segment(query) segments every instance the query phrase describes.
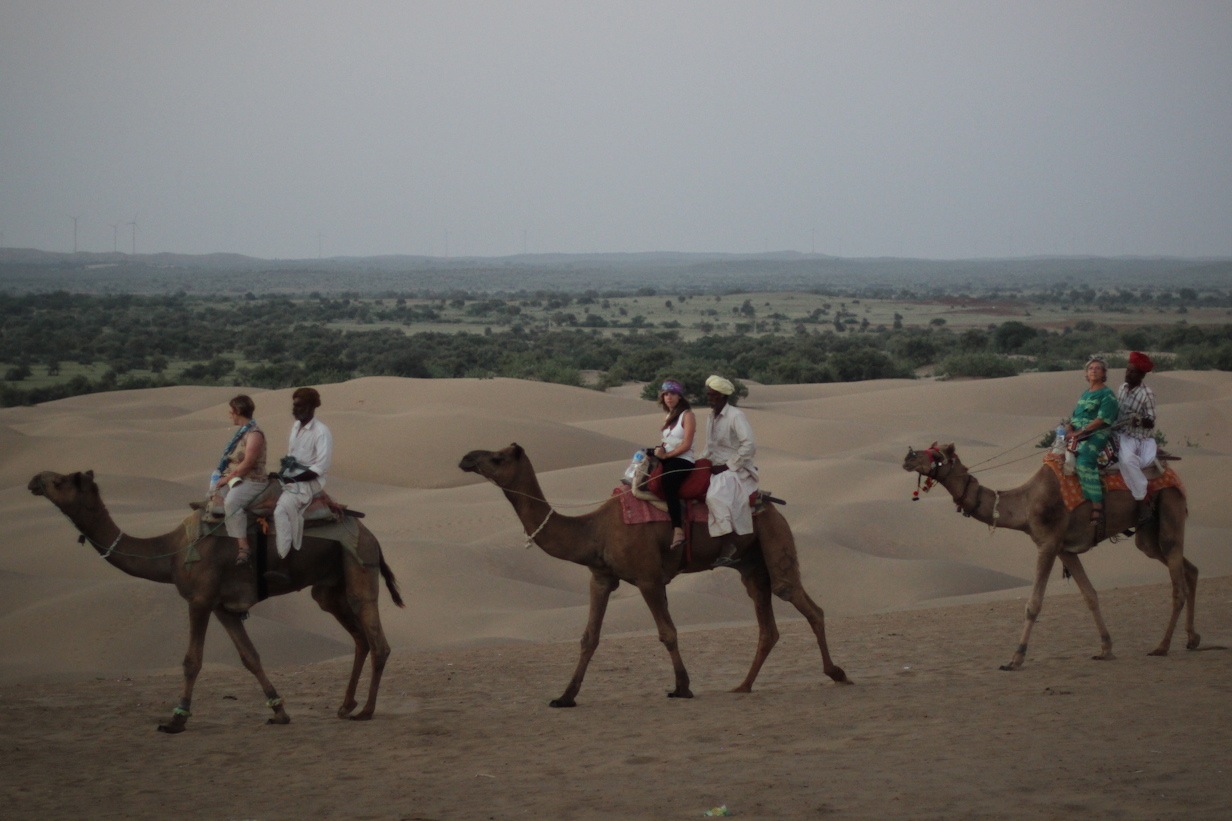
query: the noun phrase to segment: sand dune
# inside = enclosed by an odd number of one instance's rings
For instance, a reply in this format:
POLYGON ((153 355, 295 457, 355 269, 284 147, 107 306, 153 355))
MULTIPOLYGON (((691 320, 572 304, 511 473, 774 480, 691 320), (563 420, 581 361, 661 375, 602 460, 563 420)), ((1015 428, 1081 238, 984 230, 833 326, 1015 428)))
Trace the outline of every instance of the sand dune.
MULTIPOLYGON (((652 444, 659 412, 632 385, 605 393, 515 380, 417 380, 370 378, 320 388, 338 454, 329 484, 336 497, 365 512, 409 603, 405 612, 384 605, 383 618, 396 658, 379 711, 421 746, 434 743, 433 727, 463 720, 441 702, 454 668, 470 670, 469 697, 531 699, 535 708, 565 682, 586 617, 588 572, 525 548, 525 535, 500 491, 456 467, 464 452, 521 443, 533 460, 548 498, 561 513, 582 514, 606 500, 635 448, 652 444)), ((879 695, 815 691, 820 665, 794 610, 775 605, 797 647, 776 650, 777 690, 756 708, 795 710, 818 700, 839 710, 848 698, 874 712, 874 702, 910 682, 879 643, 903 641, 935 654, 936 677, 980 675, 1012 651, 1035 550, 1025 535, 988 528, 958 515, 940 490, 911 503, 916 478, 899 467, 907 447, 953 441, 986 485, 1008 489, 1029 479, 1043 454, 1033 446, 1072 405, 1083 384, 1077 373, 954 383, 904 380, 817 386, 752 386, 745 406, 757 434, 763 485, 788 502, 784 511, 798 542, 805 586, 827 610, 836 655, 856 680, 879 680, 879 695), (939 613, 969 636, 956 645, 911 612, 958 604, 939 613), (997 614, 995 626, 974 627, 988 612, 997 614)), ((127 533, 147 536, 169 531, 183 520, 230 435, 225 405, 236 389, 179 387, 78 397, 35 407, 0 410, 0 509, 10 537, 0 557, 0 680, 8 706, 28 684, 63 688, 64 699, 85 701, 124 680, 151 691, 159 706, 123 700, 89 721, 128 726, 139 715, 138 756, 160 756, 144 732, 173 700, 187 632, 184 605, 173 589, 125 577, 76 542, 76 532, 58 511, 24 487, 37 470, 94 470, 111 513, 127 533)), ((1232 574, 1226 482, 1232 459, 1232 374, 1179 372, 1151 375, 1160 403, 1160 421, 1187 487, 1191 513, 1185 551, 1207 581, 1232 574)), ((340 691, 350 640, 304 593, 258 604, 247 624, 273 678, 332 702, 340 691)), ((753 651, 752 610, 735 574, 720 572, 678 578, 668 592, 688 663, 722 658, 723 676, 705 673, 707 699, 731 706, 715 687, 734 686, 753 651)), ((659 721, 666 660, 640 595, 626 585, 614 594, 605 625, 605 642, 586 682, 597 703, 659 721)), ((1149 649, 1166 618, 1166 572, 1125 543, 1102 545, 1083 558, 1097 589, 1112 600, 1150 584, 1143 636, 1108 618, 1114 635, 1134 658, 1149 649)), ((1032 651, 1069 688, 1098 644, 1089 617, 1079 612, 1059 630, 1049 610, 1082 610, 1070 584, 1054 579, 1032 651)), ((246 708, 256 691, 221 630, 211 631, 201 686, 242 691, 246 708)), ((251 391, 277 460, 290 427, 289 391, 251 391)), ((255 732, 259 718, 249 708, 221 716, 217 701, 189 726, 203 735, 255 732)), ((1199 596, 1198 630, 1232 643, 1226 607, 1199 596)), ((488 817, 475 798, 453 814, 439 795, 423 817, 488 817)), ((1188 662, 1161 661, 1153 676, 1183 669, 1199 683, 1212 652, 1188 662)), ((556 817, 596 817, 577 796, 574 803, 529 805, 556 817)), ((957 798, 920 814, 979 814, 986 805, 957 798)), ((687 813, 657 812, 647 803, 634 817, 693 817, 710 802, 699 794, 687 813)), ((823 741, 781 728, 775 736, 784 751, 823 741)), ((712 719, 687 738, 735 741, 712 719)), ((11 710, 3 715, 5 733, 25 737, 27 716, 11 710)), ((748 817, 782 817, 783 802, 768 799, 748 817)), ((372 817, 415 816, 414 809, 366 806, 372 817)), ((357 734, 383 745, 367 728, 329 725, 331 735, 357 734)), ((562 748, 553 767, 563 776, 579 751, 562 748)), ((629 748, 593 766, 626 764, 640 753, 629 748)), ((520 817, 516 807, 482 792, 503 817, 520 817)), ((865 743, 855 729, 836 744, 849 751, 865 743)), ((925 745, 917 716, 899 729, 925 745)), ((819 796, 797 810, 813 816, 829 805, 819 796)), ((678 760, 665 739, 656 767, 678 760)), ((49 794, 38 807, 54 816, 62 806, 49 794)), ((610 743, 647 742, 632 731, 610 743)), ((311 714, 297 733, 319 733, 311 714)), ((1170 815, 1158 801, 1144 818, 1170 815)), ((1105 704, 1111 694, 1091 691, 1092 704, 1105 704)), ((1024 726, 1008 744, 1029 744, 1024 726)), ((17 770, 2 764, 6 790, 17 770)), ((835 714, 809 718, 835 728, 835 714)), ((259 803, 254 816, 281 817, 259 803)), ((223 815, 245 814, 229 804, 223 815)))

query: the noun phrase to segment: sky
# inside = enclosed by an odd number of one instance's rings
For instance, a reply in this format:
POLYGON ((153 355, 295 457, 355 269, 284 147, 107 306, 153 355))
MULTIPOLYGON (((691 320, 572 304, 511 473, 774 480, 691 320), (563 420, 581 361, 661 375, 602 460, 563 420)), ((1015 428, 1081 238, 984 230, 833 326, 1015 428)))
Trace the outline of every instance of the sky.
POLYGON ((980 258, 1049 255, 1232 257, 1232 2, 1176 0, 887 1, 471 0, 0 0, 0 246, 62 251, 237 253, 270 259, 405 254, 457 257, 531 253, 792 251, 850 257, 980 258))

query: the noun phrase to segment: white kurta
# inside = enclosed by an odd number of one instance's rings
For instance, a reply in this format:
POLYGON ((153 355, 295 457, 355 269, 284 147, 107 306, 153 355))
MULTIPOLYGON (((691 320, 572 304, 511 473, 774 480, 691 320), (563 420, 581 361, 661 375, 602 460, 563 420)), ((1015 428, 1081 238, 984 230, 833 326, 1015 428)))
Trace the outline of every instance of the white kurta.
POLYGON ((288 454, 306 468, 316 473, 318 477, 310 481, 285 484, 274 511, 274 517, 279 557, 285 558, 292 548, 298 549, 302 546, 303 528, 303 512, 325 485, 325 475, 332 460, 332 435, 326 424, 315 418, 304 425, 297 421, 293 426, 289 437, 288 454))
POLYGON ((712 415, 707 424, 707 445, 700 458, 708 458, 715 465, 726 465, 729 470, 711 477, 707 498, 709 534, 714 538, 731 533, 742 535, 753 533, 752 511, 748 499, 758 488, 757 469, 753 463, 756 449, 751 428, 743 411, 731 405, 726 405, 718 415, 712 415))

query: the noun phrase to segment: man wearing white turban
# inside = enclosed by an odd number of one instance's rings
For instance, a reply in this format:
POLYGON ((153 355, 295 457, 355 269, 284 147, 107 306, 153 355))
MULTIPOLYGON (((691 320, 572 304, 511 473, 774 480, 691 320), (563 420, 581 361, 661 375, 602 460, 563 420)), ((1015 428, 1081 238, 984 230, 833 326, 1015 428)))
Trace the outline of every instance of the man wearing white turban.
POLYGON ((752 463, 756 450, 751 428, 743 411, 728 402, 735 390, 731 381, 713 374, 706 380, 707 400, 713 412, 707 424, 707 445, 700 457, 712 461, 710 485, 707 494, 709 535, 721 541, 722 547, 714 567, 737 565, 735 536, 754 533, 749 497, 758 490, 757 467, 752 463))

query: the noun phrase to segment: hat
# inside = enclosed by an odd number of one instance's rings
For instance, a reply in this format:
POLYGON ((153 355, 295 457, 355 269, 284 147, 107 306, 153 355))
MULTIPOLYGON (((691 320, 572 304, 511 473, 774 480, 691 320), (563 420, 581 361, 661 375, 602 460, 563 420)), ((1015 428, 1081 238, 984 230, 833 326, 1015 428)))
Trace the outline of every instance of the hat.
POLYGON ((711 375, 705 382, 706 387, 726 396, 734 394, 735 388, 732 382, 718 375, 711 375))
POLYGON ((683 397, 685 392, 681 383, 675 380, 669 379, 663 382, 660 387, 660 394, 673 393, 683 397))
POLYGON ((1143 353, 1136 351, 1129 353, 1128 364, 1144 373, 1150 372, 1153 368, 1154 364, 1150 357, 1143 353))

